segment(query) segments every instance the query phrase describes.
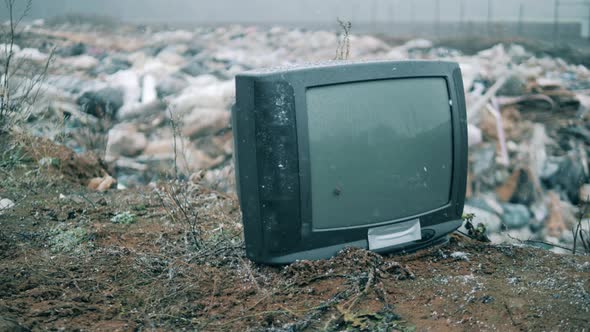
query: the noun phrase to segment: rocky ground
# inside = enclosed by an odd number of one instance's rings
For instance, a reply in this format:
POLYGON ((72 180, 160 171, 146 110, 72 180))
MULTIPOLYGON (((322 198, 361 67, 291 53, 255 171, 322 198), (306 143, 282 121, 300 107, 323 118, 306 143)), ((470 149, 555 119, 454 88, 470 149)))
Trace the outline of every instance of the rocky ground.
POLYGON ((590 147, 590 71, 570 56, 567 61, 507 42, 469 54, 425 40, 385 41, 376 37, 352 35, 346 40, 339 32, 233 26, 179 30, 96 21, 77 21, 70 19, 29 25, 17 37, 13 51, 17 64, 14 87, 22 86, 49 64, 46 77, 39 82, 42 93, 30 108, 18 115, 18 125, 0 137, 0 329, 18 325, 32 329, 58 329, 125 330, 137 328, 224 330, 457 330, 581 330, 588 326, 590 264, 588 256, 554 254, 528 245, 570 254, 576 237, 578 253, 590 252, 590 221, 584 212, 590 192, 587 154, 590 147), (233 192, 232 139, 229 112, 234 96, 233 75, 247 69, 330 60, 349 43, 350 59, 446 59, 461 63, 468 107, 470 163, 465 213, 473 214, 474 225, 481 223, 494 245, 485 244, 455 233, 449 244, 408 256, 381 257, 362 250, 346 250, 327 262, 300 262, 287 267, 267 267, 251 264, 243 254, 239 209, 233 192))
POLYGON ((221 331, 233 330, 300 331, 334 330, 365 331, 465 330, 470 331, 568 330, 581 331, 588 326, 590 318, 590 257, 555 254, 546 250, 523 246, 485 244, 455 233, 447 244, 409 255, 381 256, 361 249, 346 249, 332 259, 314 262, 301 261, 285 267, 270 267, 251 263, 244 254, 238 205, 234 196, 209 189, 195 178, 184 184, 164 182, 153 187, 99 192, 87 188, 85 182, 104 168, 96 159, 76 155, 66 149, 38 139, 27 140, 21 137, 16 144, 4 144, 3 149, 20 156, 18 165, 3 160, 0 195, 12 198, 18 203, 0 214, 0 330, 92 330, 179 329, 221 331), (39 166, 37 149, 57 160, 51 165, 39 166), (190 208, 193 213, 186 217, 181 207, 190 208), (176 206, 173 197, 182 203, 176 206))

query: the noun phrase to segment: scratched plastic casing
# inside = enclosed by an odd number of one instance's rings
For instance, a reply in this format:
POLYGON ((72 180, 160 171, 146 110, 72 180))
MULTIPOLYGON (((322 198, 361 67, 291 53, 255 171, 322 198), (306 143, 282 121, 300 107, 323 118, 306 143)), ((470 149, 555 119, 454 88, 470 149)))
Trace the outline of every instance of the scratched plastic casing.
POLYGON ((254 261, 273 264, 288 263, 298 259, 317 259, 330 257, 343 247, 352 246, 368 248, 367 236, 370 229, 419 219, 423 239, 378 251, 413 250, 437 242, 460 225, 465 193, 467 158, 467 134, 464 95, 460 69, 456 63, 432 61, 337 62, 248 72, 236 76, 236 102, 232 111, 237 189, 241 206, 247 255, 254 261))

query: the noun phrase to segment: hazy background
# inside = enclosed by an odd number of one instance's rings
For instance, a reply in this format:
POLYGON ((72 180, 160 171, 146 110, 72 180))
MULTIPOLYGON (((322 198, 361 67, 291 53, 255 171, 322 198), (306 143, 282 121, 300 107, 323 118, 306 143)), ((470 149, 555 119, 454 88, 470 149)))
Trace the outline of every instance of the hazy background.
MULTIPOLYGON (((199 24, 222 23, 279 23, 290 24, 333 22, 336 16, 350 20, 354 23, 389 22, 432 22, 437 20, 436 0, 296 0, 254 0, 250 1, 234 0, 47 0, 35 0, 31 14, 31 18, 46 18, 67 13, 82 13, 112 16, 125 21, 153 23, 184 23, 199 24)), ((495 21, 517 21, 521 15, 524 21, 553 22, 556 0, 438 0, 440 9, 440 22, 478 22, 487 21, 488 17, 495 21)), ((584 35, 588 35, 588 21, 590 17, 590 0, 562 0, 558 11, 559 21, 564 22, 579 22, 584 35)), ((6 13, 0 14, 5 17, 6 13)))

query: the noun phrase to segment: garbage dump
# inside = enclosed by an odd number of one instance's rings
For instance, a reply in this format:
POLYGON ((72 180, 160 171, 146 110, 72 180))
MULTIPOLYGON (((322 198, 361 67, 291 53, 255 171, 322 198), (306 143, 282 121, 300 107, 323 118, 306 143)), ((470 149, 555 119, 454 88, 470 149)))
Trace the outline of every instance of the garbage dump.
MULTIPOLYGON (((38 24, 27 28, 28 37, 13 49, 16 58, 24 59, 33 66, 39 66, 50 57, 54 46, 53 61, 59 65, 50 67, 41 98, 31 112, 27 124, 36 135, 59 139, 78 153, 94 150, 109 164, 114 179, 108 183, 121 189, 152 183, 174 168, 179 175, 186 177, 205 169, 204 180, 216 189, 233 192, 232 140, 230 108, 234 99, 234 76, 243 70, 333 60, 343 37, 337 31, 315 31, 276 27, 230 26, 181 30, 166 30, 143 27, 125 27, 115 31, 97 30, 87 26, 45 26, 38 24)), ((475 214, 474 222, 484 224, 493 242, 512 242, 520 240, 534 240, 571 246, 574 240, 572 230, 577 221, 579 206, 590 199, 588 156, 590 145, 590 70, 582 66, 568 63, 561 59, 534 55, 521 46, 500 44, 469 57, 457 50, 434 46, 431 41, 420 39, 393 46, 370 35, 349 35, 349 59, 439 59, 455 61, 461 65, 467 102, 469 147, 469 169, 465 213, 475 214)))

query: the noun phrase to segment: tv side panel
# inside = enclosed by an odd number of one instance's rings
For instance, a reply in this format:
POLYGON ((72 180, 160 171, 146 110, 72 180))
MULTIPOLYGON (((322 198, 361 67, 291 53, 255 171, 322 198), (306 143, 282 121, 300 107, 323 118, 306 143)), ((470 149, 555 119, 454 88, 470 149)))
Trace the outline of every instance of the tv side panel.
POLYGON ((453 106, 454 112, 454 116, 458 117, 458 121, 454 121, 455 128, 453 136, 455 140, 454 144, 457 150, 454 152, 456 168, 453 179, 453 187, 456 191, 454 200, 456 216, 462 218, 466 191, 468 166, 468 141, 466 107, 462 74, 459 66, 456 64, 452 74, 452 79, 454 87, 454 94, 453 99, 455 103, 453 106))
POLYGON ((260 202, 260 216, 263 227, 262 233, 265 253, 284 254, 301 243, 301 237, 299 176, 299 165, 295 111, 294 96, 293 88, 288 82, 280 80, 257 80, 254 84, 254 90, 255 106, 254 110, 256 141, 256 149, 258 164, 258 189, 260 202))
POLYGON ((256 261, 262 261, 268 259, 270 255, 282 255, 299 246, 301 241, 299 166, 294 98, 293 89, 289 83, 276 78, 268 79, 256 77, 238 77, 236 79, 236 104, 233 109, 234 139, 236 147, 236 182, 240 183, 238 190, 243 214, 245 241, 249 257, 256 261))
POLYGON ((245 77, 236 77, 236 103, 232 109, 232 127, 234 138, 234 154, 237 191, 241 207, 244 230, 244 234, 246 250, 249 258, 256 260, 260 256, 262 237, 262 227, 261 223, 256 221, 260 220, 258 185, 258 173, 257 169, 254 106, 255 102, 254 97, 254 82, 251 78, 245 77))

